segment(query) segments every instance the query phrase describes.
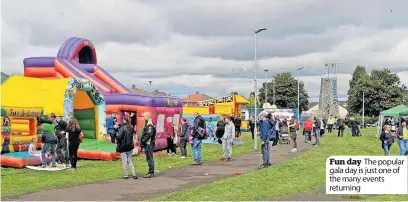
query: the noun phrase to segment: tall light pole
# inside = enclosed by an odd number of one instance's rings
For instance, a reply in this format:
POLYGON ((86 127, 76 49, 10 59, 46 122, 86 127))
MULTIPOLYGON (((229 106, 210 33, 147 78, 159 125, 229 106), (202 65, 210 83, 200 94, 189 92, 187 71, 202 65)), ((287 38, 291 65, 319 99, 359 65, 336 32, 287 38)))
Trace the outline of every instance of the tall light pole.
POLYGON ((267 85, 268 85, 267 81, 267 77, 268 69, 263 70, 265 71, 265 103, 267 103, 268 102, 267 97, 267 85))
MULTIPOLYGON (((257 94, 258 94, 257 83, 257 52, 257 34, 268 29, 264 28, 259 28, 261 29, 256 29, 254 32, 255 41, 254 42, 254 81, 255 95, 254 93, 255 99, 255 109, 254 107, 255 115, 255 120, 257 120, 257 103, 258 99, 257 94)), ((257 121, 255 121, 255 126, 254 124, 255 130, 254 147, 255 150, 257 150, 257 131, 258 133, 257 126, 257 121)))
POLYGON ((298 78, 298 82, 297 91, 298 89, 297 98, 297 108, 298 106, 297 121, 301 120, 300 119, 300 70, 304 69, 306 67, 302 67, 297 69, 298 71, 297 70, 298 78))
POLYGON ((275 88, 276 83, 274 79, 272 83, 273 83, 273 105, 276 105, 276 94, 275 96, 276 92, 276 86, 275 88))
POLYGON ((362 97, 363 102, 362 117, 362 128, 364 128, 364 123, 365 109, 365 94, 363 90, 363 99, 362 97))

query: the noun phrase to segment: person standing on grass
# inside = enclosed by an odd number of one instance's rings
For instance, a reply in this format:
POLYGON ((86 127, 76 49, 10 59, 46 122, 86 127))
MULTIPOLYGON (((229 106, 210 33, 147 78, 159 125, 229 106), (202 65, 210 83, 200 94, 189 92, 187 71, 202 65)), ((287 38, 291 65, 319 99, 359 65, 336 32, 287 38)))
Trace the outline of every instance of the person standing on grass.
POLYGON ((251 133, 252 137, 253 141, 255 137, 254 135, 255 125, 255 120, 253 116, 252 115, 249 119, 248 124, 248 128, 251 133))
POLYGON ((235 137, 239 137, 241 135, 241 131, 240 131, 242 123, 242 122, 239 116, 237 115, 233 120, 235 124, 235 137))
POLYGON ((190 130, 189 125, 187 122, 186 118, 183 118, 182 120, 182 124, 180 134, 179 133, 180 138, 180 142, 181 158, 183 159, 187 157, 187 152, 186 148, 189 137, 190 130))
POLYGON ((130 167, 130 169, 132 173, 134 179, 137 179, 132 159, 132 152, 134 148, 133 139, 134 130, 132 125, 131 124, 130 115, 125 113, 124 118, 124 124, 120 125, 119 132, 116 138, 116 151, 119 152, 122 160, 122 165, 124 170, 124 174, 123 178, 128 180, 128 172, 127 167, 130 167))
POLYGON ((324 137, 323 136, 325 133, 325 128, 326 124, 324 123, 323 119, 319 119, 320 121, 320 137, 324 137))
POLYGON ((318 120, 320 119, 315 117, 314 127, 315 135, 314 133, 315 137, 315 141, 314 145, 316 146, 320 146, 320 138, 321 124, 322 124, 321 120, 318 120))
POLYGON ((44 121, 44 123, 48 123, 53 125, 54 127, 55 136, 57 137, 57 142, 56 153, 58 157, 57 159, 58 163, 62 164, 67 167, 69 161, 67 143, 66 133, 65 131, 68 124, 68 123, 55 115, 55 113, 51 113, 48 117, 48 121, 44 121))
POLYGON ((389 125, 385 125, 384 127, 384 131, 381 133, 380 138, 380 139, 382 143, 382 147, 384 150, 384 156, 388 156, 390 149, 394 141, 394 138, 392 134, 391 133, 391 126, 389 125))
POLYGON ((147 174, 143 177, 146 178, 150 178, 154 177, 154 165, 153 152, 155 147, 155 143, 156 129, 154 126, 152 121, 150 112, 144 112, 142 115, 143 120, 144 118, 145 124, 142 130, 142 134, 140 144, 143 149, 146 156, 146 160, 148 164, 149 169, 147 174))
POLYGON ((223 116, 220 116, 216 126, 215 133, 219 144, 222 144, 222 140, 221 140, 224 134, 225 130, 225 126, 226 124, 223 116))
POLYGON ((194 123, 192 136, 193 138, 193 150, 192 150, 194 162, 190 165, 202 165, 202 146, 201 148, 202 143, 202 139, 204 139, 206 134, 205 135, 206 131, 205 120, 202 118, 198 112, 195 112, 194 115, 194 123))
POLYGON ((215 126, 214 122, 213 122, 211 117, 210 117, 208 122, 207 125, 207 129, 210 142, 216 142, 217 140, 216 136, 214 132, 215 128, 215 126))
POLYGON ((338 137, 343 137, 345 128, 345 123, 340 117, 337 121, 338 129, 338 137))
POLYGON ((41 139, 42 144, 43 142, 41 153, 41 158, 42 168, 44 168, 47 166, 46 159, 46 154, 49 149, 50 149, 52 158, 52 167, 56 167, 56 152, 57 138, 52 132, 45 130, 44 129, 43 124, 41 124, 37 126, 39 130, 43 130, 43 133, 41 139))
POLYGON ((263 162, 263 164, 259 167, 260 169, 268 167, 270 162, 269 161, 269 138, 270 128, 271 126, 269 121, 267 120, 266 115, 267 114, 262 114, 261 117, 262 122, 260 126, 260 130, 261 146, 261 150, 263 162))
POLYGON ((175 134, 174 133, 174 127, 173 127, 171 118, 170 117, 166 120, 165 127, 165 133, 167 136, 166 141, 167 139, 167 152, 168 156, 172 156, 176 155, 176 145, 174 143, 175 134))
POLYGON ((311 139, 313 127, 313 123, 310 117, 309 119, 307 119, 304 123, 304 131, 305 139, 305 143, 311 142, 311 139))
POLYGON ((293 152, 296 152, 297 150, 297 143, 296 122, 294 118, 293 117, 290 121, 289 128, 289 132, 292 144, 292 149, 289 151, 293 152))
POLYGON ((408 154, 408 131, 406 122, 405 121, 401 123, 401 125, 398 130, 398 136, 397 134, 398 143, 400 150, 400 156, 404 156, 408 154))
POLYGON ((107 132, 109 135, 111 139, 111 142, 114 143, 116 142, 117 131, 117 127, 115 127, 117 120, 116 115, 116 111, 115 111, 107 118, 106 122, 107 132))
POLYGON ((227 117, 226 119, 226 123, 225 130, 224 134, 222 138, 222 157, 221 161, 230 161, 232 156, 232 148, 233 140, 235 133, 235 126, 233 120, 234 120, 233 117, 227 117))
POLYGON ((71 166, 71 170, 76 170, 77 166, 77 161, 78 159, 77 154, 81 140, 81 129, 76 118, 74 117, 70 117, 66 131, 68 134, 68 140, 69 144, 68 147, 70 160, 71 166))

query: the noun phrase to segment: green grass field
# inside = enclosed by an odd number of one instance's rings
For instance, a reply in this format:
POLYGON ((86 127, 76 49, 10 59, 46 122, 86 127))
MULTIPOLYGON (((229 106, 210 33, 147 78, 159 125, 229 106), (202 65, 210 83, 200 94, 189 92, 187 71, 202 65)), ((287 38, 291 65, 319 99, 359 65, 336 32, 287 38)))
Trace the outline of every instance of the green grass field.
MULTIPOLYGON (((90 183, 121 178, 123 175, 121 160, 114 161, 80 160, 78 163, 79 168, 75 171, 43 172, 26 169, 5 168, 1 167, 1 193, 2 197, 7 196, 19 195, 29 192, 35 192, 48 189, 62 187, 66 187, 74 185, 90 183)), ((175 156, 171 157, 166 156, 162 157, 154 157, 156 172, 162 172, 170 168, 176 168, 185 167, 192 163, 192 158, 180 159, 180 156, 175 156)), ((221 156, 221 146, 212 144, 203 144, 203 161, 206 162, 218 160, 221 156)), ((234 156, 238 156, 244 153, 253 152, 253 143, 249 133, 242 133, 247 139, 243 145, 234 146, 234 156)), ((136 168, 136 172, 140 175, 147 173, 147 164, 145 160, 145 156, 141 155, 133 158, 133 162, 136 168)), ((188 156, 191 157, 191 146, 188 144, 188 156)))
MULTIPOLYGON (((363 137, 352 137, 346 132, 345 137, 339 138, 334 134, 330 134, 323 138, 320 147, 316 147, 296 158, 286 161, 281 164, 262 170, 243 175, 237 177, 220 180, 208 185, 199 186, 191 189, 177 192, 160 197, 154 200, 179 201, 228 201, 239 200, 239 201, 271 199, 301 193, 311 193, 325 186, 325 162, 329 156, 342 155, 372 155, 376 156, 383 155, 381 144, 375 134, 375 129, 370 129, 366 130, 362 130, 363 137)), ((361 200, 384 200, 388 201, 395 200, 401 200, 408 201, 408 195, 385 195, 371 196, 351 195, 350 198, 361 200)), ((395 144, 391 149, 391 155, 398 155, 399 147, 395 144)))

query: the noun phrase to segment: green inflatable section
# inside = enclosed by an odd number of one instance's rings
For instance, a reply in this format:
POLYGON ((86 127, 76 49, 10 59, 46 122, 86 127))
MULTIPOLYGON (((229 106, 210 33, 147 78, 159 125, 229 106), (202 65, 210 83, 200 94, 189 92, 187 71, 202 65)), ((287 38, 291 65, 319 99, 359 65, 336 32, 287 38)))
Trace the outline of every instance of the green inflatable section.
POLYGON ((76 109, 74 111, 74 115, 76 119, 77 119, 80 126, 83 134, 84 134, 84 138, 92 139, 96 139, 96 134, 95 132, 96 130, 94 116, 95 118, 95 113, 93 108, 91 109, 80 109, 82 110, 76 109))
POLYGON ((116 145, 110 142, 111 141, 103 140, 87 139, 83 139, 83 142, 81 143, 79 148, 85 150, 99 151, 108 152, 116 152, 116 145))

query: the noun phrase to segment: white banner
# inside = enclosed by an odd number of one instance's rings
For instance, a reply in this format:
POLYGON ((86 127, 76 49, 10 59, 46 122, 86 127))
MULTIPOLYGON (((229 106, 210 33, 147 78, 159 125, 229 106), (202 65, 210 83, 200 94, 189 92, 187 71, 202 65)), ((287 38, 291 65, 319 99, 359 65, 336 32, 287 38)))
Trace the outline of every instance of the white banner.
POLYGON ((407 156, 330 156, 326 162, 326 194, 408 194, 408 168, 407 164, 408 158, 407 156))

